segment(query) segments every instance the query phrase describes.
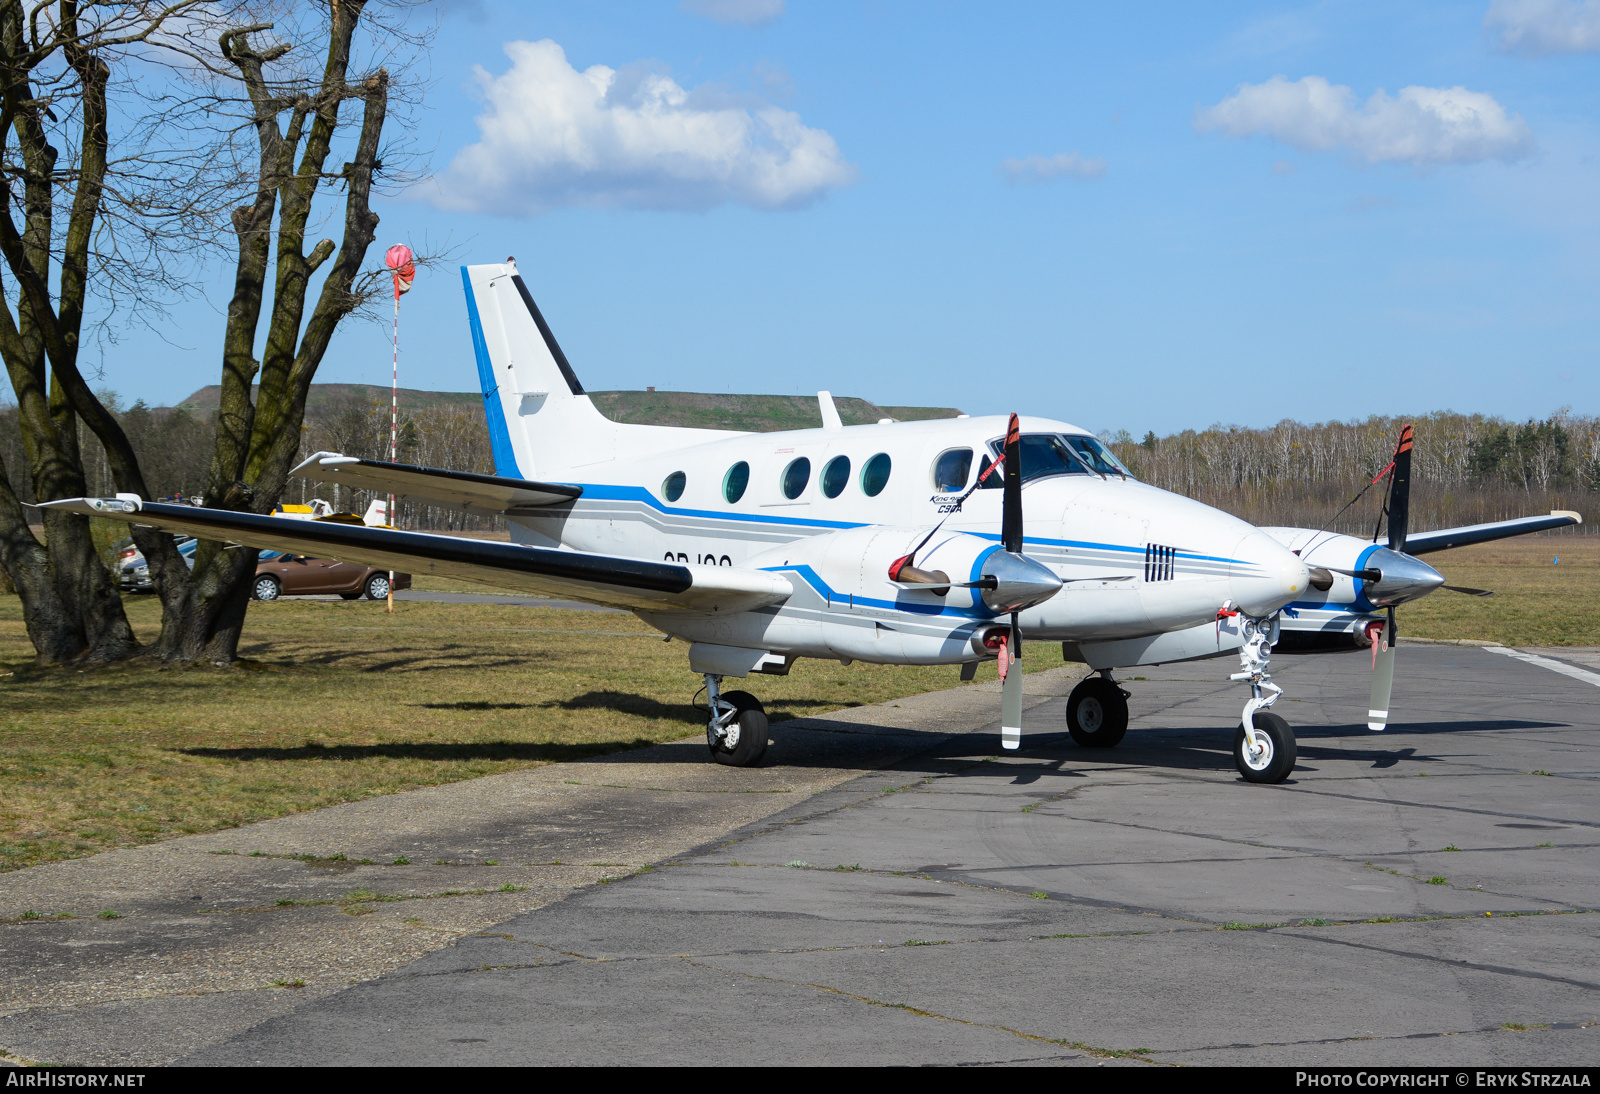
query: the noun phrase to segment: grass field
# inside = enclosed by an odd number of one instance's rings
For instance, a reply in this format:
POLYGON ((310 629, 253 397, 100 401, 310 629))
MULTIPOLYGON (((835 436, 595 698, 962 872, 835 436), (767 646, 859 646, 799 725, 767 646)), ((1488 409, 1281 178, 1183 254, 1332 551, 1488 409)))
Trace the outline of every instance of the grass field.
MULTIPOLYGON (((4 596, 0 609, 0 870, 237 824, 380 794, 701 734, 705 723, 690 704, 700 681, 687 670, 686 645, 668 642, 630 615, 503 606, 400 602, 391 617, 380 602, 290 601, 252 606, 241 652, 252 663, 241 668, 162 668, 140 663, 89 671, 35 669, 15 596, 4 596)), ((958 685, 956 668, 902 668, 801 660, 788 677, 757 676, 745 685, 762 699, 774 721, 958 685)), ((142 637, 154 636, 160 611, 153 597, 128 598, 130 616, 142 637)), ((1059 664, 1059 653, 1048 647, 1024 663, 1032 670, 1059 664)), ((993 679, 992 663, 978 678, 993 679)))
POLYGON ((1443 590, 1399 609, 1400 634, 1414 637, 1486 640, 1508 645, 1559 646, 1600 646, 1600 536, 1533 536, 1426 555, 1425 560, 1442 574, 1450 584, 1494 590, 1495 596, 1480 599, 1443 590))

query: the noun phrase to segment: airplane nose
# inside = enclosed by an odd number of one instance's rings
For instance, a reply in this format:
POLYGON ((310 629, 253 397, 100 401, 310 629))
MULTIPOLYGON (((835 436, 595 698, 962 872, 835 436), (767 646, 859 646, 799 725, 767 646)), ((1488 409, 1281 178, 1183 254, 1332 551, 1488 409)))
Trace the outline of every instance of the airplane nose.
POLYGON ((1254 532, 1244 538, 1235 549, 1229 569, 1230 583, 1235 607, 1251 616, 1264 616, 1291 602, 1309 587, 1310 571, 1304 562, 1276 540, 1262 532, 1254 532))

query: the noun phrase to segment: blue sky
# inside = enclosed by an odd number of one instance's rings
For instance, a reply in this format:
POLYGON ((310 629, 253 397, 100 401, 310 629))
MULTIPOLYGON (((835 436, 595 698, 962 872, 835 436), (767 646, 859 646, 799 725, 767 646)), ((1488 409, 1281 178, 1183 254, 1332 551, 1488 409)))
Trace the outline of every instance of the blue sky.
MULTIPOLYGON (((1521 0, 1451 4, 989 4, 712 0, 549 3, 480 1, 444 9, 417 133, 436 180, 382 201, 376 263, 389 243, 450 240, 467 263, 513 255, 578 374, 588 387, 859 395, 884 404, 955 404, 972 413, 1028 410, 1096 429, 1157 430, 1452 409, 1523 417, 1600 409, 1600 2, 1521 0)), ((106 387, 164 404, 216 379, 224 297, 178 309, 170 342, 132 333, 104 360, 106 387)), ((458 274, 425 272, 402 304, 401 385, 466 391, 476 386, 458 274)), ((388 323, 349 325, 324 359, 319 380, 389 383, 388 323)))

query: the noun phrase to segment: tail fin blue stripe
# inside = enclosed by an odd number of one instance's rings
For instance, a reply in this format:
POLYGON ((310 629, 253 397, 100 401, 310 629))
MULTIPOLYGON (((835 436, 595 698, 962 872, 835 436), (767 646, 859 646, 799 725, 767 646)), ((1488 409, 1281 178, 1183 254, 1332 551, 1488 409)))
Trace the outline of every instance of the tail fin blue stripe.
POLYGON ((488 350, 467 267, 461 266, 469 323, 484 402, 496 474, 504 477, 525 478, 517 465, 501 401, 498 395, 498 384, 488 350))

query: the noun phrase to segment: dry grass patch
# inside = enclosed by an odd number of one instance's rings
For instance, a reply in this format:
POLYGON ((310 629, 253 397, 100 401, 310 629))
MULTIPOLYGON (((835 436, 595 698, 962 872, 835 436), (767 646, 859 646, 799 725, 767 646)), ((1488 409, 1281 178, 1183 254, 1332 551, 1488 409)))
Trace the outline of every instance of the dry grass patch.
POLYGON ((1600 646, 1600 536, 1557 535, 1529 537, 1429 554, 1424 559, 1443 574, 1449 584, 1491 589, 1496 595, 1484 599, 1441 590, 1400 610, 1401 635, 1431 638, 1470 638, 1517 646, 1600 646))
MULTIPOLYGON (((688 671, 685 644, 669 643, 630 615, 503 606, 400 602, 391 617, 380 602, 294 601, 252 606, 241 651, 250 662, 238 668, 163 668, 143 662, 90 671, 34 669, 16 597, 0 598, 0 870, 238 824, 380 794, 582 757, 700 734, 704 723, 690 703, 701 682, 688 671)), ((958 685, 956 668, 902 668, 801 660, 789 677, 756 677, 744 685, 761 697, 776 721, 958 685)), ((141 636, 153 636, 160 616, 153 597, 129 598, 129 614, 141 636)), ((1045 645, 1025 662, 1031 671, 1059 665, 1059 653, 1045 645)), ((979 676, 993 679, 992 663, 979 676)))

